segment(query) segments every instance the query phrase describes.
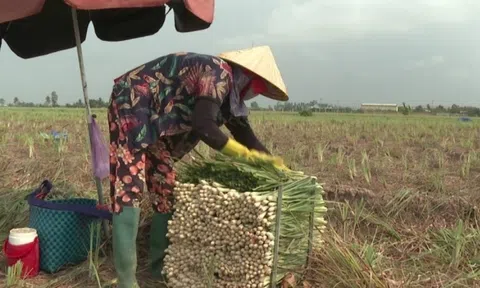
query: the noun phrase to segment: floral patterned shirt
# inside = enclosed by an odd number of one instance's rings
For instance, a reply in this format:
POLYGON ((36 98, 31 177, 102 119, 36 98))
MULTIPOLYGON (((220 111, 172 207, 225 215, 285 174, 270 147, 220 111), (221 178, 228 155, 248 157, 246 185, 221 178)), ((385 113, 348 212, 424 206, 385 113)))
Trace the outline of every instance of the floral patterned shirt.
MULTIPOLYGON (((232 69, 229 64, 220 58, 214 56, 194 53, 173 53, 153 60, 129 71, 116 79, 113 88, 110 105, 117 109, 122 130, 126 136, 129 149, 136 150, 145 148, 154 143, 161 137, 185 134, 185 140, 181 152, 186 153, 194 147, 199 141, 198 137, 190 133, 192 129, 191 117, 193 112, 196 100, 200 97, 208 99, 221 106, 228 95, 232 86, 232 69)), ((225 109, 222 109, 223 113, 218 113, 217 124, 220 126, 226 123, 230 117, 225 117, 225 109)))

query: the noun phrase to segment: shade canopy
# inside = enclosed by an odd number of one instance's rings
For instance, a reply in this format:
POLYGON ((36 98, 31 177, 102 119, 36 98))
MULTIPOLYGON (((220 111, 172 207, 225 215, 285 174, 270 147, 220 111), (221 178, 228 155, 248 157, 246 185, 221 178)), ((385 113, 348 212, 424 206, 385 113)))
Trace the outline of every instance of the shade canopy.
POLYGON ((17 56, 26 59, 41 56, 71 48, 76 47, 72 18, 71 8, 77 9, 80 38, 82 43, 85 40, 89 24, 93 24, 97 37, 104 41, 123 41, 152 35, 158 32, 164 24, 166 16, 166 6, 172 9, 175 15, 175 27, 178 32, 190 32, 203 30, 209 27, 213 21, 214 11, 214 0, 59 0, 0 0, 0 47, 3 39, 17 56))

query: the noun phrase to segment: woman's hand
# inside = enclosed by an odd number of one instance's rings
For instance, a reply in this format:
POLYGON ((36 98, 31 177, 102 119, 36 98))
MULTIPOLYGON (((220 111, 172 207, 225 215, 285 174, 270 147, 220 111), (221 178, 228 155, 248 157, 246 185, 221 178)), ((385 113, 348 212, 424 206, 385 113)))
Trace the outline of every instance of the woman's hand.
POLYGON ((282 159, 277 156, 272 156, 265 153, 254 150, 251 150, 235 140, 231 138, 229 138, 225 146, 221 150, 222 153, 229 156, 241 157, 253 162, 257 161, 261 161, 273 164, 276 167, 281 170, 288 169, 284 164, 282 159))
POLYGON ((236 157, 241 157, 249 161, 253 162, 260 161, 270 163, 274 165, 277 169, 282 171, 287 172, 292 175, 301 176, 305 174, 300 171, 293 171, 285 165, 281 157, 276 156, 272 156, 268 154, 254 150, 251 150, 235 140, 230 137, 225 145, 220 151, 221 152, 226 155, 236 157))
POLYGON ((277 156, 272 156, 262 152, 260 152, 256 150, 250 150, 250 152, 249 157, 255 160, 257 159, 263 161, 270 163, 271 163, 276 167, 280 169, 282 169, 283 167, 287 168, 286 167, 283 162, 283 161, 284 160, 277 156))

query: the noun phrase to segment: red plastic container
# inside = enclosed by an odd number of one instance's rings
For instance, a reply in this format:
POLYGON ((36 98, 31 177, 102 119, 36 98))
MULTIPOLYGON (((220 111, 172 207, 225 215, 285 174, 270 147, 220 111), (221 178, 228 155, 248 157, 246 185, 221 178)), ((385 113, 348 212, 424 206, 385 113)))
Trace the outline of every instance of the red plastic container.
POLYGON ((20 259, 23 263, 22 270, 22 278, 29 278, 37 276, 39 272, 39 244, 38 237, 35 237, 33 242, 22 245, 11 245, 8 240, 8 237, 5 241, 3 247, 3 252, 7 258, 7 263, 9 267, 15 265, 20 259))

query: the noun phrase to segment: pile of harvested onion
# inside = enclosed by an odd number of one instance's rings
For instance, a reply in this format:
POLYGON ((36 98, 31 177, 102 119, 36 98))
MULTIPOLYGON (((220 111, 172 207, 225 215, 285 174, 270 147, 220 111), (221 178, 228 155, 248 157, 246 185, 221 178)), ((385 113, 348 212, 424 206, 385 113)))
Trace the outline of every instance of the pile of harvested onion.
POLYGON ((300 273, 306 264, 308 255, 312 247, 322 242, 321 235, 326 223, 323 217, 326 210, 322 197, 323 191, 315 178, 302 175, 280 173, 266 164, 249 164, 240 160, 224 159, 220 157, 214 160, 197 161, 186 165, 180 171, 180 175, 184 175, 181 183, 177 181, 174 193, 176 201, 174 215, 168 226, 168 236, 170 243, 164 263, 164 273, 167 277, 170 287, 224 287, 247 288, 266 287, 270 284, 273 265, 276 223, 280 220, 278 246, 277 277, 272 281, 279 282, 287 272, 300 273), (277 202, 280 186, 282 191, 281 218, 276 220, 277 202), (242 179, 249 179, 245 186, 252 191, 242 189, 242 179), (238 189, 232 189, 226 185, 232 186, 233 182, 238 189), (252 182, 258 187, 253 188, 252 182))

